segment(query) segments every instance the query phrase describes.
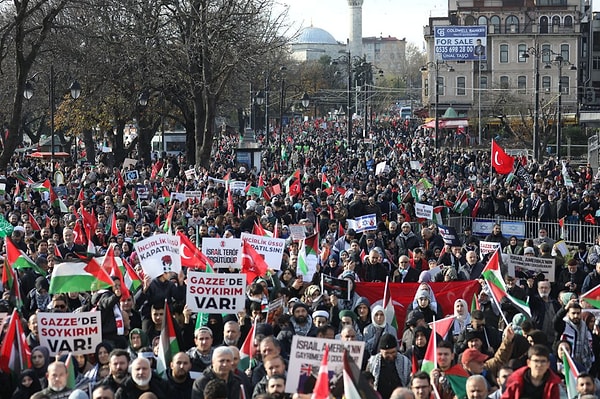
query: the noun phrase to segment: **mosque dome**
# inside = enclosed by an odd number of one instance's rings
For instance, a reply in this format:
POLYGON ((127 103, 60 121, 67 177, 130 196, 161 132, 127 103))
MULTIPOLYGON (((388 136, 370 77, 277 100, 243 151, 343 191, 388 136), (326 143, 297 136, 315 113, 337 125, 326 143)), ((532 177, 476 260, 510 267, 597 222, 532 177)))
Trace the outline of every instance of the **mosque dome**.
POLYGON ((302 29, 297 37, 294 41, 295 44, 338 44, 334 37, 328 32, 323 29, 310 26, 302 29))

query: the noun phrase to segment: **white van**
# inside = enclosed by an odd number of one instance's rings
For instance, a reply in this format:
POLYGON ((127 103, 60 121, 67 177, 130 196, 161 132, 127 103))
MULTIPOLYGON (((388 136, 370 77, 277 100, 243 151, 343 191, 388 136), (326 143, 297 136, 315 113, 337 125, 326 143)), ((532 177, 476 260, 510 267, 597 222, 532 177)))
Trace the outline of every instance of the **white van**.
MULTIPOLYGON (((164 131, 164 147, 168 156, 177 156, 180 154, 185 154, 186 150, 186 132, 181 130, 177 131, 164 131)), ((161 132, 157 132, 151 141, 151 149, 153 154, 161 154, 163 150, 163 138, 161 132)))

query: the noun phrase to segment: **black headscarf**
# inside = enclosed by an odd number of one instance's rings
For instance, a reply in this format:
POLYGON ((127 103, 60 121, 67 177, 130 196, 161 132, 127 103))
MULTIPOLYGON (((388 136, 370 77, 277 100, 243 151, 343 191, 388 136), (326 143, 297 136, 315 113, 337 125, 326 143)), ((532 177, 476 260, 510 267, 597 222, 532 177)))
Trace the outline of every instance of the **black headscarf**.
POLYGON ((18 381, 18 386, 13 395, 10 399, 28 399, 34 394, 42 390, 42 387, 39 379, 33 369, 25 369, 20 373, 18 381), (25 377, 29 377, 33 380, 29 387, 25 387, 23 384, 23 380, 25 377))

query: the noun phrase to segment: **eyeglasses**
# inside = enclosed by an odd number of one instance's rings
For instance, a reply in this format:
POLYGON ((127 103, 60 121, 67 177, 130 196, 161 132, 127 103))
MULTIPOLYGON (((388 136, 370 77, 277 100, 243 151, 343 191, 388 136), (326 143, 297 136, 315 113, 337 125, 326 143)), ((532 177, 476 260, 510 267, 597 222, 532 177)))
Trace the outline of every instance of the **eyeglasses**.
POLYGON ((66 305, 62 305, 62 304, 60 305, 54 305, 53 308, 58 309, 66 309, 66 305))

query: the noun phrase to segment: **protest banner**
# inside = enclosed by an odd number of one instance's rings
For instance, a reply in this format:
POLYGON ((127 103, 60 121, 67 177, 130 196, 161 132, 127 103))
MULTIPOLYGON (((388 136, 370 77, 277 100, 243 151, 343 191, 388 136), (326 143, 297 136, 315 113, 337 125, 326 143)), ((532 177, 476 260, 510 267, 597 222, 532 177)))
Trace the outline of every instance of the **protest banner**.
POLYGON ((139 172, 136 170, 125 171, 125 179, 128 181, 134 181, 139 179, 139 172))
POLYGON ((130 167, 134 167, 137 165, 138 159, 126 158, 125 159, 123 162, 123 168, 124 170, 128 170, 130 167))
POLYGON ((172 272, 179 273, 181 269, 180 244, 180 240, 179 236, 166 234, 158 234, 147 238, 134 244, 134 248, 138 255, 143 272, 152 278, 156 278, 166 272, 172 272))
POLYGON ((349 281, 344 279, 340 279, 327 275, 322 274, 321 285, 321 292, 327 291, 328 293, 336 296, 337 298, 342 299, 350 300, 350 290, 349 281))
POLYGON ((263 256, 265 261, 271 269, 278 270, 281 268, 281 263, 286 240, 277 238, 266 237, 242 232, 241 239, 248 242, 259 254, 263 256))
POLYGON ((545 278, 546 279, 551 282, 555 282, 555 262, 554 258, 541 258, 533 256, 515 255, 511 254, 508 258, 508 274, 518 279, 523 279, 534 278, 541 273, 543 273, 545 278))
POLYGON ((386 161, 382 161, 384 162, 381 162, 376 165, 375 174, 376 175, 377 175, 389 172, 390 168, 391 167, 387 166, 386 161))
POLYGON ((187 198, 184 193, 175 192, 171 192, 170 194, 171 198, 171 201, 176 200, 180 202, 185 202, 187 198))
POLYGON ((425 204, 419 203, 415 203, 415 214, 418 219, 434 220, 433 219, 433 206, 425 204))
POLYGON ((410 168, 413 170, 421 170, 422 166, 420 162, 418 161, 410 161, 410 168))
POLYGON ((343 367, 343 352, 345 348, 348 349, 349 355, 357 365, 361 365, 364 354, 364 342, 360 341, 348 341, 342 342, 338 340, 294 335, 292 341, 291 350, 289 361, 285 392, 292 393, 310 394, 312 391, 317 378, 320 366, 325 350, 325 345, 329 346, 328 369, 328 381, 334 379, 340 381, 342 377, 343 367))
POLYGON ((241 268, 241 257, 242 239, 230 238, 226 239, 222 238, 205 238, 202 239, 202 252, 210 259, 214 262, 213 268, 233 268, 237 269, 241 268))
POLYGON ((296 224, 294 225, 289 225, 289 230, 291 238, 295 241, 299 241, 305 239, 306 237, 306 230, 304 226, 305 225, 296 224))
POLYGON ((40 345, 48 348, 52 357, 62 353, 69 352, 75 355, 82 355, 94 353, 97 345, 102 341, 101 320, 101 316, 99 311, 92 312, 64 313, 38 312, 38 328, 40 345))
POLYGON ((346 219, 348 229, 354 229, 356 233, 363 233, 361 232, 376 230, 377 228, 376 215, 374 214, 367 215, 361 216, 354 219, 346 219))
POLYGON ((232 192, 233 193, 244 196, 245 194, 246 182, 244 181, 232 181, 234 182, 229 182, 229 186, 232 192))
POLYGON ((454 227, 448 226, 438 225, 438 229, 443 239, 445 244, 453 246, 454 245, 462 246, 461 245, 456 230, 454 227))
POLYGON ((189 270, 187 276, 186 304, 194 312, 210 313, 233 314, 244 310, 245 302, 246 275, 241 273, 221 274, 197 272, 189 270))
POLYGON ((501 244, 498 242, 494 242, 480 241, 480 258, 483 259, 485 255, 495 252, 496 250, 501 248, 501 244))
POLYGON ((188 199, 196 199, 201 200, 203 195, 203 192, 201 191, 185 191, 184 194, 187 200, 188 199))
POLYGON ((196 173, 195 167, 184 171, 187 180, 193 180, 197 178, 196 173))
POLYGON ((270 302, 269 302, 267 310, 267 323, 270 324, 276 321, 284 312, 284 297, 280 297, 270 302))

